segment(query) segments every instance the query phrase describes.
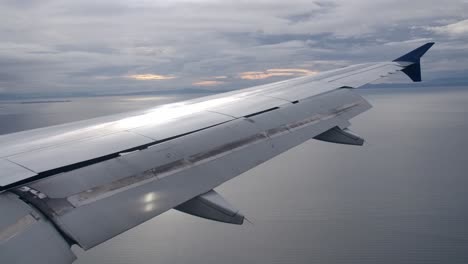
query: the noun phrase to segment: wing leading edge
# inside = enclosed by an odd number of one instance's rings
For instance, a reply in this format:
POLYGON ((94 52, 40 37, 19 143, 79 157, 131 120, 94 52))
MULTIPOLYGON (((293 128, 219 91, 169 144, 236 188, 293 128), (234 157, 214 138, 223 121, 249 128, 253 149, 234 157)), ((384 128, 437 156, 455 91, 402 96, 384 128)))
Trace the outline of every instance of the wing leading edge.
POLYGON ((123 114, 0 136, 0 204, 2 208, 0 219, 0 244, 9 250, 0 253, 0 262, 10 263, 20 257, 38 263, 70 263, 74 257, 68 247, 74 243, 85 249, 91 248, 137 225, 173 208, 195 215, 222 222, 241 224, 244 217, 213 190, 222 183, 312 138, 341 144, 362 145, 363 139, 348 130, 350 119, 372 107, 368 102, 348 88, 355 88, 402 70, 414 81, 420 81, 420 58, 434 43, 429 43, 393 61, 355 65, 313 76, 308 76, 158 107, 144 111, 123 114), (50 245, 37 246, 37 240, 50 237, 50 245), (29 246, 33 249, 25 255, 21 249, 29 246), (43 251, 54 252, 44 256, 43 251))

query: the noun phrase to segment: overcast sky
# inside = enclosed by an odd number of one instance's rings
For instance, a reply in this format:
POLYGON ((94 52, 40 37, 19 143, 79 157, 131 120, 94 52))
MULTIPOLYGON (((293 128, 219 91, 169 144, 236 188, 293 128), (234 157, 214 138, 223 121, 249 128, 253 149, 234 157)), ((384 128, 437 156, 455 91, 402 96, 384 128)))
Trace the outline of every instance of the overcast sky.
POLYGON ((125 0, 85 0, 75 1, 53 0, 2 0, 0 6, 0 95, 16 93, 108 93, 201 88, 220 91, 309 74, 366 61, 390 60, 428 41, 436 41, 436 45, 424 61, 424 77, 429 82, 440 79, 467 80, 468 66, 468 0, 352 0, 313 1, 309 0, 216 1, 200 0, 175 1, 125 0))

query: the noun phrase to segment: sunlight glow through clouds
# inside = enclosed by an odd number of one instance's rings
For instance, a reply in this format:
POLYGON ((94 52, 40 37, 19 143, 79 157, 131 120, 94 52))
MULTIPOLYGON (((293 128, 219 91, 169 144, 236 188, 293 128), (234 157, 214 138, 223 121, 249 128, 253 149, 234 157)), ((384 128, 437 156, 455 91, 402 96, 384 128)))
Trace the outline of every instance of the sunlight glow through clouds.
POLYGON ((226 83, 222 81, 210 80, 206 80, 204 81, 200 81, 192 83, 195 86, 214 86, 223 84, 226 83))
POLYGON ((455 23, 449 24, 444 26, 432 27, 427 27, 425 28, 429 30, 439 34, 446 34, 452 36, 458 36, 468 34, 468 19, 464 20, 462 20, 455 23))
POLYGON ((136 80, 167 80, 176 78, 175 76, 167 75, 149 74, 133 74, 135 75, 130 75, 126 77, 136 80))
POLYGON ((239 75, 241 79, 250 80, 264 79, 272 77, 281 76, 297 76, 314 75, 318 73, 317 71, 313 71, 305 69, 290 69, 287 68, 283 69, 269 69, 265 71, 259 71, 243 72, 239 75))
MULTIPOLYGON (((272 77, 285 76, 297 77, 302 76, 307 76, 314 75, 318 73, 318 71, 314 71, 306 69, 296 68, 275 68, 273 69, 268 69, 264 71, 254 71, 242 72, 238 74, 235 78, 246 80, 255 80, 264 79, 272 77)), ((210 77, 204 80, 193 82, 192 85, 197 86, 204 86, 209 87, 214 86, 221 85, 226 83, 226 81, 219 81, 229 78, 226 76, 213 76, 215 77, 210 77)))

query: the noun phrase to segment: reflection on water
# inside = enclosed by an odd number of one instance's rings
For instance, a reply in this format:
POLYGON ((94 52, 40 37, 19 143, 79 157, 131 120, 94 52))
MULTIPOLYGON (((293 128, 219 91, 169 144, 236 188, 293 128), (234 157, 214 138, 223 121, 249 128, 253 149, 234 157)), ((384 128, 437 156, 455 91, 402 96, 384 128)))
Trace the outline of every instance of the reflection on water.
MULTIPOLYGON (((310 141, 236 178, 217 189, 223 195, 254 223, 237 226, 212 222, 173 211, 166 213, 87 252, 74 248, 80 258, 76 263, 300 263, 468 263, 468 196, 466 192, 468 163, 466 131, 468 131, 468 89, 420 89, 406 89, 363 90, 359 91, 375 106, 370 111, 354 119, 352 129, 368 140, 364 147, 346 146, 314 141, 310 141)), ((72 100, 72 102, 44 104, 0 104, 0 128, 3 133, 29 128, 153 106, 164 101, 139 98, 100 98, 72 100)), ((167 102, 175 98, 166 98, 167 102)))
POLYGON ((193 93, 188 95, 166 96, 151 96, 143 97, 139 96, 117 97, 71 98, 73 99, 49 100, 13 101, 0 101, 0 134, 12 133, 12 132, 59 124, 91 118, 106 115, 149 108, 153 106, 191 98, 195 96, 193 93))

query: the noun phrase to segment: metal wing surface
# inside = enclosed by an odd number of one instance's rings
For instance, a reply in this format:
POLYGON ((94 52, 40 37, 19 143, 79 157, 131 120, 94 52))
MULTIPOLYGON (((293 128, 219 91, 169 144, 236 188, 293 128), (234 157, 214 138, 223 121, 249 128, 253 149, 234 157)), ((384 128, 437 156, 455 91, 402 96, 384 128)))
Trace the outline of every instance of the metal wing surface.
POLYGON ((363 140, 348 130, 349 120, 372 106, 352 89, 403 70, 413 81, 420 81, 420 58, 434 43, 429 43, 393 61, 355 65, 319 74, 156 107, 143 111, 121 114, 0 136, 0 207, 2 211, 0 218, 0 263, 35 261, 37 263, 68 263, 73 261, 74 255, 68 248, 75 243, 84 249, 91 248, 172 208, 195 215, 222 222, 241 224, 245 218, 212 189, 232 178, 312 138, 343 144, 362 145, 363 140), (21 254, 21 248, 32 248, 27 254, 21 254))

